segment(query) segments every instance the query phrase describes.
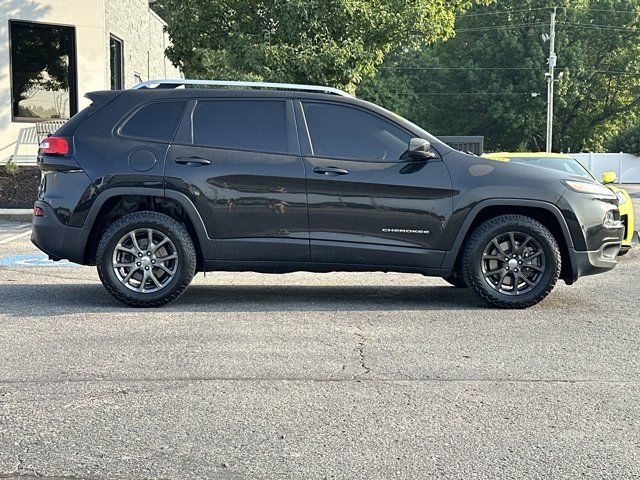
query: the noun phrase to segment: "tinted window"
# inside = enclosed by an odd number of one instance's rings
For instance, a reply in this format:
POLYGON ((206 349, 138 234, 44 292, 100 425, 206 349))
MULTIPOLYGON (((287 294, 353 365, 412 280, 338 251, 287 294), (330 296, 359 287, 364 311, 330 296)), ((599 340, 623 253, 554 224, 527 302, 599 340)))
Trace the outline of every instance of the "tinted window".
POLYGON ((411 136, 398 127, 374 115, 355 108, 345 106, 326 104, 305 104, 304 109, 315 156, 321 156, 373 161, 397 161, 407 149, 411 136))
POLYGON ((232 149, 241 149, 285 153, 289 151, 287 141, 285 103, 281 101, 253 101, 225 100, 223 101, 213 101, 199 102, 194 113, 193 122, 193 138, 195 144, 232 149))
POLYGON ((124 125, 121 129, 121 133, 124 135, 153 140, 170 142, 173 138, 185 106, 186 102, 164 102, 148 104, 136 112, 124 125))

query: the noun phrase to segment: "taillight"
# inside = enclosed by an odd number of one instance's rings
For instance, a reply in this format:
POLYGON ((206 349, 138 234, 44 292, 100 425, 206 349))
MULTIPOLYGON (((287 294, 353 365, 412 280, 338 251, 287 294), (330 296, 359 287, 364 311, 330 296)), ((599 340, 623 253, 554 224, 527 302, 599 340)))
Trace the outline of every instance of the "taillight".
POLYGON ((33 215, 33 216, 38 217, 44 217, 45 215, 44 209, 38 206, 34 206, 33 215))
POLYGON ((39 154, 52 155, 67 155, 69 152, 69 144, 66 138, 50 136, 46 138, 40 143, 39 150, 39 154))

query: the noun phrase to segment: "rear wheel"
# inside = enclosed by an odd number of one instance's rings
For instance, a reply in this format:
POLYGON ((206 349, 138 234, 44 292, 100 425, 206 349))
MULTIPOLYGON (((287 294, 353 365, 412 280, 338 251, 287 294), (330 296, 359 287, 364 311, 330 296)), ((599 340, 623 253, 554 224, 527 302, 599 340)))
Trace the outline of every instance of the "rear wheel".
POLYGON ((539 222, 529 217, 518 215, 503 215, 487 221, 479 226, 471 235, 463 253, 463 276, 467 284, 477 294, 491 305, 503 308, 525 308, 536 304, 546 297, 554 287, 559 277, 561 268, 561 256, 557 242, 549 230, 539 222))
POLYGON ((166 215, 154 212, 144 211, 126 215, 109 226, 102 236, 96 254, 96 260, 99 276, 106 289, 118 300, 128 305, 138 307, 155 307, 171 302, 180 296, 188 286, 195 272, 196 264, 196 255, 192 240, 184 227, 174 219, 166 215))

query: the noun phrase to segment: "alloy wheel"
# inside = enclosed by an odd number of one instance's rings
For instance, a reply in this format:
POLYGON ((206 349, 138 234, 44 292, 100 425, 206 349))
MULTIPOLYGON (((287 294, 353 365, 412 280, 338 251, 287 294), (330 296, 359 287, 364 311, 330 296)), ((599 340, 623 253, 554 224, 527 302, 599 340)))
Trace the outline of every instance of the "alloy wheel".
POLYGON ((151 293, 156 292, 167 286, 176 275, 178 268, 178 259, 177 250, 170 238, 160 231, 150 228, 134 230, 126 234, 119 240, 114 249, 112 259, 112 264, 117 278, 126 288, 139 293, 151 293))
POLYGON ((506 295, 520 295, 528 292, 535 288, 541 281, 545 271, 545 257, 544 252, 539 242, 531 236, 521 232, 512 231, 500 234, 493 238, 484 249, 482 257, 482 273, 486 282, 495 290, 506 295))

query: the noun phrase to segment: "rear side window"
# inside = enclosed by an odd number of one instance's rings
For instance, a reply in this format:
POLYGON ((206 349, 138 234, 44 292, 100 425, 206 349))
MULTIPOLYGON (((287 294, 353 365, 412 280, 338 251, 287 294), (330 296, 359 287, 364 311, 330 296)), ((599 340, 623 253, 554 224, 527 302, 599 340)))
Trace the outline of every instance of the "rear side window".
POLYGON ((379 117, 356 108, 345 106, 321 103, 308 103, 304 105, 305 116, 312 144, 314 155, 319 156, 369 161, 386 162, 397 161, 407 150, 411 136, 402 129, 379 117))
POLYGON ((146 105, 140 109, 121 127, 120 132, 122 135, 162 142, 171 142, 175 133, 183 111, 187 101, 177 101, 175 102, 159 102, 146 105))
POLYGON ((193 117, 193 142, 198 145, 227 149, 251 150, 278 153, 288 153, 285 102, 265 100, 254 101, 238 100, 218 100, 214 101, 198 101, 193 117))

